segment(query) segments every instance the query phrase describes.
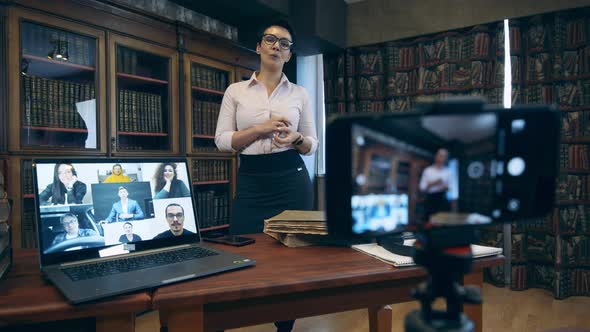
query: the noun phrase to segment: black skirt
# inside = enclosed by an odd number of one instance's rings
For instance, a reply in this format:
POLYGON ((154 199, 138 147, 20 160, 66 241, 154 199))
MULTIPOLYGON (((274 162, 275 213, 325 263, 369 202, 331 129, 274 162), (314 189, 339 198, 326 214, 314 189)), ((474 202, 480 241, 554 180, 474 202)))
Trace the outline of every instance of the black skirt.
POLYGON ((432 215, 438 212, 447 212, 451 210, 450 204, 446 196, 446 191, 435 193, 428 193, 426 196, 425 209, 426 207, 426 220, 429 220, 432 215))
POLYGON ((296 150, 288 150, 283 152, 259 155, 240 155, 240 164, 238 172, 235 198, 233 202, 230 229, 231 234, 259 233, 263 231, 264 220, 276 215, 285 210, 313 210, 313 189, 309 174, 302 159, 296 150))

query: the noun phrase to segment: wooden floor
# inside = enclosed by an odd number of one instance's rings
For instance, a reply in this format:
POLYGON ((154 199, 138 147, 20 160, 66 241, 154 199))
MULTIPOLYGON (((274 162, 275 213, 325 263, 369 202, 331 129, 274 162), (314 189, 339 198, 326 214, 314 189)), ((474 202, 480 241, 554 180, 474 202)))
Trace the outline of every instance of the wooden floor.
MULTIPOLYGON (((483 310, 484 332, 509 331, 527 332, 532 331, 545 331, 560 328, 582 328, 590 331, 590 297, 573 297, 563 300, 555 300, 548 291, 537 289, 532 289, 524 291, 512 291, 507 288, 498 288, 488 284, 484 284, 483 294, 484 300, 483 310)), ((366 309, 306 318, 297 320, 295 325, 294 332, 310 331, 315 332, 331 331, 362 332, 368 331, 368 322, 366 309)), ((403 331, 403 317, 410 311, 419 307, 416 302, 393 305, 393 331, 403 331)), ((156 312, 151 312, 138 317, 136 324, 136 332, 159 332, 158 316, 156 312)), ((266 324, 231 330, 231 332, 272 332, 276 330, 273 324, 266 324)))

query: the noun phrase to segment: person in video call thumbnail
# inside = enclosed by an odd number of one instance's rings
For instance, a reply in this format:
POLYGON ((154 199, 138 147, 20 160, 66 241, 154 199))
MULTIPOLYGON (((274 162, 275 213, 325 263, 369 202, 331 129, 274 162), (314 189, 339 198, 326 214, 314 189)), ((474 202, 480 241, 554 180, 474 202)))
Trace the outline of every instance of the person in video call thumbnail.
POLYGON ((190 197, 190 192, 185 183, 177 178, 177 165, 174 163, 164 163, 159 166, 154 176, 155 188, 155 199, 173 198, 182 197, 190 197))
POLYGON ((75 214, 67 213, 60 217, 60 222, 63 227, 65 232, 59 234, 53 239, 52 246, 68 240, 80 237, 97 236, 98 234, 95 230, 91 229, 79 228, 79 224, 78 219, 75 214))
POLYGON ((53 177, 53 182, 48 185, 39 195, 40 202, 48 202, 52 204, 81 204, 87 191, 87 187, 85 183, 78 181, 76 171, 73 165, 69 163, 57 163, 54 168, 53 177))
POLYGON ((423 172, 420 180, 419 187, 421 191, 426 193, 425 209, 426 215, 426 220, 429 220, 432 215, 438 212, 450 211, 451 207, 446 195, 449 188, 450 172, 446 165, 448 155, 448 151, 443 148, 437 150, 434 163, 433 165, 427 167, 423 172))
POLYGON ((104 181, 103 183, 120 183, 131 182, 131 181, 130 177, 124 174, 122 166, 119 164, 115 164, 112 168, 112 174, 107 177, 104 181))
POLYGON ((154 239, 158 239, 174 237, 192 235, 196 233, 183 228, 185 219, 184 210, 181 205, 175 203, 171 203, 166 207, 165 212, 165 216, 170 228, 170 229, 159 234, 154 237, 154 239))
POLYGON ((122 222, 130 220, 137 220, 144 219, 144 214, 142 210, 137 201, 128 198, 129 192, 125 187, 121 186, 118 189, 118 195, 120 198, 120 200, 112 205, 111 211, 109 215, 105 220, 110 223, 117 221, 118 222, 122 222))
POLYGON ((138 235, 133 233, 133 226, 134 225, 129 222, 125 222, 123 226, 124 230, 125 233, 120 236, 119 241, 119 242, 123 243, 127 243, 134 242, 142 241, 142 238, 138 235))

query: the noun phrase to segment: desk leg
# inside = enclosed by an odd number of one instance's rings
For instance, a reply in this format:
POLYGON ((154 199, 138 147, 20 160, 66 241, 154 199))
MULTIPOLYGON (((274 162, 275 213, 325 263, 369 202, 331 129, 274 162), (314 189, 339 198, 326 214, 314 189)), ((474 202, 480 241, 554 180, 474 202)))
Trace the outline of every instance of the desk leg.
POLYGON ((380 307, 372 307, 368 309, 369 319, 369 328, 370 332, 392 332, 392 310, 391 306, 387 305, 380 307))
MULTIPOLYGON (((474 323, 476 332, 482 332, 483 328, 483 312, 481 304, 477 305, 471 304, 464 304, 464 312, 474 323)), ((483 270, 478 272, 470 273, 464 277, 464 285, 474 285, 479 287, 483 292, 483 270)))
POLYGON ((167 332, 204 332, 204 323, 203 306, 193 306, 195 307, 184 308, 180 308, 168 311, 160 309, 160 323, 162 327, 167 326, 167 332))
POLYGON ((122 314, 118 315, 99 317, 96 318, 96 332, 106 332, 121 331, 134 332, 135 328, 135 314, 122 314))

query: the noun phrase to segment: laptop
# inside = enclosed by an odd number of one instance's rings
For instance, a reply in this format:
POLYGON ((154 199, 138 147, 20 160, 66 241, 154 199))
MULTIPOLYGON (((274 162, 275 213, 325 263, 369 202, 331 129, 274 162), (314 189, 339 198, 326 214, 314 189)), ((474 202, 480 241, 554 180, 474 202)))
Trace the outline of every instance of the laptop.
POLYGON ((254 260, 205 245, 201 242, 197 213, 190 174, 186 159, 104 159, 38 159, 33 161, 33 172, 41 270, 44 276, 54 283, 70 302, 76 304, 134 291, 156 287, 180 281, 256 265, 254 260))

